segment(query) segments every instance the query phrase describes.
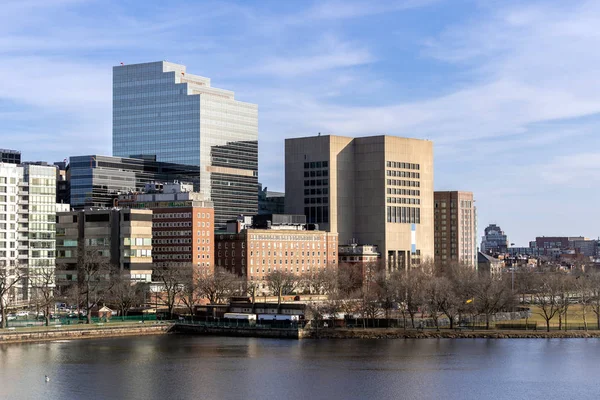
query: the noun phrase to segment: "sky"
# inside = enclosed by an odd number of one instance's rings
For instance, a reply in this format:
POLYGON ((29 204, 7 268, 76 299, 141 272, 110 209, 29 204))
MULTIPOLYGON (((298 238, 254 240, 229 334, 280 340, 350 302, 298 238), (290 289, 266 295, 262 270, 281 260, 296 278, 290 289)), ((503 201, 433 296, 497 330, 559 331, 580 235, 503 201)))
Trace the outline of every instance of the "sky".
POLYGON ((516 246, 525 246, 538 235, 599 237, 600 161, 600 1, 423 0, 219 1, 0 0, 0 147, 22 150, 24 160, 60 161, 73 155, 111 154, 111 66, 163 60, 184 64, 191 73, 211 78, 213 86, 235 91, 238 100, 259 104, 259 180, 271 190, 284 190, 284 138, 324 134, 362 136, 385 134, 433 140, 436 190, 471 190, 477 199, 479 235, 489 223, 499 224, 516 246))

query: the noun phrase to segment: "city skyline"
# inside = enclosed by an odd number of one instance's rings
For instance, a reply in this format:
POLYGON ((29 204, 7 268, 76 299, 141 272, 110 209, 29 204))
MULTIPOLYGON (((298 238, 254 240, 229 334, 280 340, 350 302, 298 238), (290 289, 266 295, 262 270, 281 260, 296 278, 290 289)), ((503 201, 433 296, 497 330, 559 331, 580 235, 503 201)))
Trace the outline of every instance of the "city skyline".
POLYGON ((594 129, 600 108, 594 69, 598 56, 591 51, 600 41, 594 33, 600 14, 600 6, 590 1, 566 5, 557 2, 529 3, 526 7, 510 1, 493 7, 479 2, 422 1, 389 2, 375 7, 366 2, 261 3, 219 3, 191 4, 165 13, 157 1, 146 3, 144 12, 115 3, 110 7, 96 3, 57 1, 10 2, 2 8, 0 49, 5 59, 0 80, 0 100, 3 125, 1 146, 22 151, 23 160, 59 161, 70 156, 89 154, 111 155, 111 66, 162 59, 187 65, 196 74, 211 77, 216 86, 234 90, 239 100, 257 104, 261 111, 259 122, 259 180, 271 189, 283 190, 284 139, 325 133, 346 136, 394 135, 434 141, 435 190, 464 190, 474 192, 478 208, 479 234, 490 223, 500 224, 513 243, 524 246, 535 237, 543 235, 596 237, 593 215, 600 165, 594 129), (26 10, 31 18, 13 18, 26 10))

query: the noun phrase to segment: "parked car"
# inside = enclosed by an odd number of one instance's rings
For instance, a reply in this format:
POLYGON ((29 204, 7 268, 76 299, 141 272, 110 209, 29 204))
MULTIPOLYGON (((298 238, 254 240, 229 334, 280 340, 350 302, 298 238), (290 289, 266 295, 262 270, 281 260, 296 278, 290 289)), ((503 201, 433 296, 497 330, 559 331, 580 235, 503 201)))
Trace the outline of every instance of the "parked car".
POLYGON ((23 310, 22 311, 18 311, 16 314, 17 317, 24 317, 28 316, 28 312, 23 310))

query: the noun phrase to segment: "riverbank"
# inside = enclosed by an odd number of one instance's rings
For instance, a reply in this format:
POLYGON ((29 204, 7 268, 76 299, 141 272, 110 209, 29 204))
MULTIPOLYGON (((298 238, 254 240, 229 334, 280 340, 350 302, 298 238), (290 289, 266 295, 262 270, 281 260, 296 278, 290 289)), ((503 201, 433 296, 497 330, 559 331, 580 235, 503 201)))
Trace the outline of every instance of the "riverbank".
POLYGON ((549 332, 537 330, 538 331, 512 330, 463 330, 459 331, 455 330, 443 329, 439 331, 433 330, 408 330, 392 328, 381 328, 351 329, 337 328, 335 329, 327 329, 316 331, 304 331, 301 338, 324 339, 426 339, 439 338, 458 339, 481 338, 499 339, 530 338, 600 338, 600 331, 553 331, 549 332))
POLYGON ((82 339, 131 336, 147 335, 166 334, 171 330, 173 324, 169 323, 153 323, 151 324, 134 324, 110 326, 89 326, 67 327, 56 327, 41 329, 32 328, 18 329, 11 331, 4 331, 0 332, 0 345, 6 343, 23 343, 44 341, 82 339))

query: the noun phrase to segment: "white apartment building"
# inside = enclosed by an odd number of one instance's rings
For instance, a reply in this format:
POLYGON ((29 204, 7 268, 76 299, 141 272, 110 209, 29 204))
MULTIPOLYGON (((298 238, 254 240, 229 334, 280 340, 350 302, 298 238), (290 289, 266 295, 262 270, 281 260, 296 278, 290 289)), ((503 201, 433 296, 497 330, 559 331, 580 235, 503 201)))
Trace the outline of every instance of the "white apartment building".
POLYGON ((52 166, 29 164, 21 165, 4 163, 0 163, 0 267, 9 272, 6 279, 10 280, 15 278, 20 270, 25 277, 14 288, 9 295, 9 302, 29 301, 32 296, 32 290, 41 275, 54 270, 55 264, 55 232, 56 210, 56 167, 52 166))

